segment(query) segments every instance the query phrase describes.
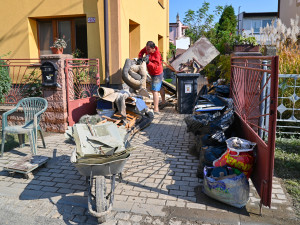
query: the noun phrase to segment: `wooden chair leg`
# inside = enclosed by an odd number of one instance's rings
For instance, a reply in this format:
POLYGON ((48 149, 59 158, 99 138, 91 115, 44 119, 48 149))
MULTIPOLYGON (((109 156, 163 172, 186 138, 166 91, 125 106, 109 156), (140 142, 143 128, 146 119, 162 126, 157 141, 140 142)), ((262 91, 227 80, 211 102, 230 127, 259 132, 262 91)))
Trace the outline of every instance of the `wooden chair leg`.
POLYGON ((21 148, 25 146, 25 134, 18 134, 19 144, 21 148))
POLYGON ((1 150, 1 157, 3 157, 4 147, 5 143, 5 139, 6 135, 4 131, 2 131, 2 137, 1 150))
POLYGON ((46 146, 43 135, 43 131, 42 130, 38 130, 41 138, 42 139, 43 147, 46 148, 46 146))

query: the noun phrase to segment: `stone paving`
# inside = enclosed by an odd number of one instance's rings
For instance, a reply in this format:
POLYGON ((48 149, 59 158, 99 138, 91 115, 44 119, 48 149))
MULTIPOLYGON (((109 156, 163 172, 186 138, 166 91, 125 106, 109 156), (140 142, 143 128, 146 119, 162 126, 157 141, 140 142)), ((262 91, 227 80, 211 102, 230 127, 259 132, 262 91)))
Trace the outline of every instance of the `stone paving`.
MULTIPOLYGON (((186 126, 183 120, 184 116, 176 113, 173 108, 166 108, 160 116, 155 118, 151 125, 134 136, 131 142, 134 149, 123 171, 123 182, 117 184, 115 191, 115 198, 113 210, 106 224, 170 224, 174 225, 189 224, 296 224, 296 218, 289 199, 281 185, 280 180, 274 177, 271 209, 263 207, 263 216, 259 216, 259 197, 251 184, 250 200, 245 208, 239 209, 221 203, 209 198, 202 193, 202 179, 195 177, 198 164, 198 159, 188 153, 188 149, 194 144, 194 136, 186 132, 186 126)), ((41 142, 38 142, 38 154, 47 156, 51 158, 47 165, 36 170, 33 178, 26 179, 19 174, 11 175, 2 169, 9 161, 14 161, 30 153, 29 146, 14 149, 4 153, 4 157, 0 159, 0 210, 8 210, 16 213, 42 217, 58 220, 57 224, 97 224, 97 219, 89 214, 87 208, 87 197, 85 179, 70 162, 70 155, 75 145, 66 142, 63 134, 52 134, 46 138, 47 149, 43 149, 41 142)))

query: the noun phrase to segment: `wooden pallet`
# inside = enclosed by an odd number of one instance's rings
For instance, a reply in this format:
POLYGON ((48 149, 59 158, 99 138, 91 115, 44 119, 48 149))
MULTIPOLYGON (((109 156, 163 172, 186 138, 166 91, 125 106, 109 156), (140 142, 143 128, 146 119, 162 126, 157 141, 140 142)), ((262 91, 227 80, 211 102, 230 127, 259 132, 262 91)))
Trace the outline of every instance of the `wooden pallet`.
POLYGON ((28 178, 32 176, 32 171, 36 169, 46 163, 49 159, 48 157, 42 156, 26 156, 28 157, 24 157, 17 161, 7 164, 4 168, 4 170, 15 173, 20 173, 24 174, 26 178, 28 178))
MULTIPOLYGON (((103 120, 97 124, 99 124, 106 123, 104 122, 110 121, 116 124, 118 127, 124 125, 124 120, 122 119, 122 115, 118 114, 114 114, 111 118, 106 116, 102 116, 103 120)), ((141 117, 139 115, 130 111, 127 111, 126 118, 126 122, 125 127, 128 129, 132 127, 136 124, 137 120, 141 117)))

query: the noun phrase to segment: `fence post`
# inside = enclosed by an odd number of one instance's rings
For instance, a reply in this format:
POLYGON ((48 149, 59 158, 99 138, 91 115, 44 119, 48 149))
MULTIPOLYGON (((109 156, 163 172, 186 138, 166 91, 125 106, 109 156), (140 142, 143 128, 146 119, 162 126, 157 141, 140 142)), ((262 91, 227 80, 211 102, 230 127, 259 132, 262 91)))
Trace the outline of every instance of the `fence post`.
POLYGON ((49 55, 44 55, 40 56, 42 64, 46 61, 50 61, 54 63, 58 66, 58 71, 57 82, 62 87, 43 87, 43 96, 48 102, 48 108, 44 115, 44 119, 45 123, 44 128, 49 132, 53 132, 64 133, 67 128, 67 96, 66 77, 64 69, 65 69, 65 59, 73 58, 72 55, 66 54, 53 54, 49 55))
MULTIPOLYGON (((266 101, 262 101, 262 100, 266 98, 266 93, 267 87, 264 87, 265 83, 266 85, 267 76, 267 72, 263 72, 263 77, 261 81, 260 87, 265 89, 261 91, 260 100, 261 101, 260 108, 260 115, 265 115, 266 111, 266 101)), ((259 127, 266 129, 265 124, 265 117, 267 116, 261 116, 259 120, 259 127)), ((261 129, 258 130, 258 134, 262 140, 265 134, 265 131, 264 131, 261 129)), ((265 65, 269 62, 265 60, 263 60, 262 63, 263 64, 262 69, 267 70, 267 66, 265 65)))

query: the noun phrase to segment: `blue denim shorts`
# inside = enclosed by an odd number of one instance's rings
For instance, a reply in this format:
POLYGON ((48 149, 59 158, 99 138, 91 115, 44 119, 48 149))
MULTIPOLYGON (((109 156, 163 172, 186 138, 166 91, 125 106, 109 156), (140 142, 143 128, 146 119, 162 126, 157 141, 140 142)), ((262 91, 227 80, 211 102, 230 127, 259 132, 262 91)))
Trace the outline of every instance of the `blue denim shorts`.
POLYGON ((162 73, 158 75, 151 75, 152 80, 151 85, 151 90, 154 91, 160 91, 161 88, 164 75, 164 73, 162 73))

